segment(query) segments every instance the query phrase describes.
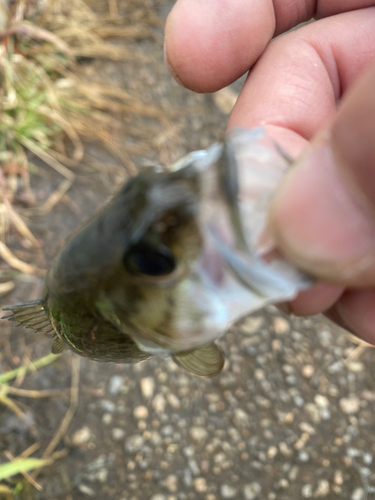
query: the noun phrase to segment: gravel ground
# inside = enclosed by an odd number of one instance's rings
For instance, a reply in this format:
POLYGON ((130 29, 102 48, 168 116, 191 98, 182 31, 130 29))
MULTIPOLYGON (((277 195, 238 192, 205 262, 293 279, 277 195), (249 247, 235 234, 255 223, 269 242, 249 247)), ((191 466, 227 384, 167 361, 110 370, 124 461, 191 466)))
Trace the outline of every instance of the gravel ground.
MULTIPOLYGON (((186 500, 255 499, 282 500, 313 498, 363 500, 375 498, 374 456, 375 452, 375 382, 373 372, 375 351, 369 347, 360 351, 344 332, 321 318, 301 319, 284 317, 273 307, 249 317, 220 341, 228 359, 221 375, 208 380, 192 377, 170 361, 156 359, 134 366, 103 364, 81 359, 78 408, 59 449, 68 453, 40 473, 38 480, 43 488, 42 492, 26 487, 16 498, 79 500, 91 498, 125 500, 186 500)), ((227 117, 210 96, 194 95, 173 82, 163 64, 162 45, 147 39, 137 44, 155 59, 147 66, 101 62, 81 68, 97 80, 115 81, 149 101, 161 105, 171 120, 171 130, 154 129, 159 124, 148 124, 141 142, 150 144, 150 155, 134 159, 139 165, 151 160, 169 163, 191 150, 205 147, 222 135, 227 117), (167 134, 167 140, 160 141, 161 134, 167 134)), ((40 399, 14 398, 26 414, 22 420, 5 408, 0 408, 0 451, 8 450, 16 456, 36 441, 45 449, 69 406, 70 369, 75 355, 67 353, 52 365, 27 376, 21 386, 25 389, 61 389, 60 397, 40 399)), ((117 172, 94 173, 83 170, 67 198, 43 219, 30 218, 30 228, 44 243, 46 257, 49 261, 67 234, 109 196, 125 177, 117 172)), ((42 340, 2 322, 2 333, 9 341, 0 358, 0 371, 17 365, 25 354, 34 358, 49 353, 50 340, 42 340)), ((41 281, 23 277, 13 295, 6 298, 7 304, 34 299, 40 294, 41 281)), ((57 181, 54 175, 47 169, 43 178, 33 178, 34 189, 52 190, 57 181)), ((156 0, 147 4, 164 18, 172 3, 168 1, 156 0)), ((106 162, 106 155, 92 146, 91 154, 106 162)))

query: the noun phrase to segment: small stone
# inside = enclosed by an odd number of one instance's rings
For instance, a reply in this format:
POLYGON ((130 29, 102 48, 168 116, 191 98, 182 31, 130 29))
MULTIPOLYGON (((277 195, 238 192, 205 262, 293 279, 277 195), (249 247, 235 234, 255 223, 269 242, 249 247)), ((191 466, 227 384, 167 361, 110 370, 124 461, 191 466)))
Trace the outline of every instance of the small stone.
POLYGON ((108 390, 110 394, 110 395, 115 396, 119 394, 122 387, 124 383, 124 378, 118 375, 114 375, 110 380, 108 386, 108 390))
POLYGON ((365 490, 364 492, 363 488, 357 487, 353 492, 352 497, 351 495, 351 500, 363 500, 365 497, 365 490))
POLYGON ((292 455, 292 451, 287 445, 285 442, 280 442, 279 444, 279 448, 280 452, 283 456, 288 457, 292 455))
POLYGON ((308 462, 310 457, 309 458, 309 454, 306 451, 302 450, 301 450, 298 455, 298 458, 300 462, 308 462))
POLYGON ((320 412, 317 406, 313 403, 307 403, 304 408, 307 411, 311 418, 314 423, 320 423, 321 419, 320 414, 320 412))
POLYGON ((238 425, 243 426, 248 426, 249 424, 249 416, 245 411, 240 408, 235 408, 234 411, 234 415, 235 421, 238 425))
POLYGON ((362 362, 352 361, 348 363, 347 366, 350 371, 354 373, 359 373, 363 371, 364 369, 364 365, 362 362))
POLYGON ((310 435, 314 435, 316 432, 313 426, 306 422, 301 422, 299 425, 300 430, 310 435))
POLYGON ((96 472, 95 476, 98 481, 102 483, 106 483, 108 478, 108 473, 109 473, 108 469, 104 468, 96 472))
POLYGON ((371 464, 373 460, 373 456, 369 453, 364 453, 363 456, 363 462, 367 465, 371 465, 371 464))
POLYGON ((314 374, 315 368, 314 370, 314 366, 310 365, 304 365, 302 368, 302 375, 306 378, 312 378, 310 377, 314 374))
POLYGON ((342 485, 344 481, 342 471, 338 470, 336 470, 334 476, 334 481, 335 485, 340 486, 342 485))
POLYGON ((280 479, 278 483, 278 487, 281 489, 287 489, 289 487, 289 483, 287 479, 283 478, 281 479, 280 479))
POLYGON ((297 478, 300 470, 298 466, 293 466, 290 470, 288 477, 290 481, 295 481, 297 478))
POLYGON ((172 393, 168 393, 166 397, 167 399, 168 404, 174 409, 179 409, 181 405, 180 402, 180 400, 172 393))
POLYGON ((162 394, 157 394, 154 398, 152 402, 152 406, 155 411, 159 413, 163 413, 165 409, 166 403, 164 396, 160 395, 162 394))
POLYGON ((200 478, 196 478, 193 482, 193 486, 196 492, 199 493, 203 493, 207 491, 207 485, 206 480, 205 478, 199 477, 200 478))
POLYGON ((73 445, 76 446, 80 446, 85 443, 86 443, 90 440, 91 434, 90 430, 86 425, 79 430, 76 431, 73 435, 71 440, 73 445))
POLYGON ((139 451, 142 447, 144 443, 142 436, 138 435, 134 435, 130 437, 126 440, 125 446, 125 450, 128 452, 133 453, 139 451))
POLYGON ((112 421, 113 420, 113 416, 109 413, 105 413, 102 418, 102 420, 105 425, 109 425, 112 421))
POLYGON ((358 412, 360 408, 360 401, 358 397, 354 396, 349 396, 351 397, 340 399, 339 404, 341 409, 343 413, 348 414, 353 414, 358 412))
POLYGON ((311 498, 312 496, 312 486, 310 484, 306 484, 302 487, 301 494, 303 498, 311 498))
POLYGON ((161 433, 163 437, 171 437, 173 434, 173 427, 170 425, 166 425, 161 429, 161 433))
POLYGON ((201 443, 205 441, 208 435, 208 433, 206 429, 202 427, 192 427, 190 430, 190 435, 194 442, 201 443))
POLYGON ((139 406, 134 409, 133 414, 134 418, 138 420, 142 420, 147 418, 148 416, 148 411, 147 407, 143 406, 139 406))
POLYGON ((270 448, 269 446, 267 453, 267 457, 272 459, 273 458, 278 454, 278 448, 275 446, 271 446, 270 448))
POLYGON ((161 494, 155 494, 157 495, 153 495, 150 500, 167 500, 167 497, 165 495, 161 494))
POLYGON ((285 334, 290 331, 290 327, 289 323, 285 318, 281 317, 276 317, 273 322, 273 326, 276 334, 282 335, 285 334))
POLYGON ((116 405, 112 401, 105 399, 103 399, 99 401, 99 403, 100 407, 108 413, 112 413, 115 411, 116 405))
POLYGON ((217 500, 217 497, 213 494, 209 494, 205 496, 204 499, 205 500, 217 500))
POLYGON ((317 394, 314 399, 316 405, 320 408, 327 408, 329 405, 330 404, 328 398, 323 395, 319 394, 317 394))
POLYGON ((225 484, 223 484, 222 486, 221 484, 220 490, 222 498, 227 499, 231 499, 236 497, 237 493, 237 489, 229 485, 225 484))
POLYGON ((192 479, 192 475, 190 469, 184 469, 183 475, 183 479, 185 486, 189 487, 191 486, 193 482, 192 479))
POLYGON ((248 334, 251 335, 255 333, 263 326, 264 322, 264 318, 262 317, 249 317, 241 324, 240 328, 242 333, 248 334))
POLYGON ((244 486, 243 491, 244 496, 245 500, 254 500, 260 496, 261 490, 262 489, 260 484, 256 482, 252 483, 244 486))
POLYGON ((328 481, 326 480, 320 480, 318 483, 318 485, 314 493, 314 497, 318 498, 320 497, 324 497, 328 495, 330 490, 330 486, 328 481))
POLYGON ((148 399, 152 397, 154 392, 155 384, 154 379, 151 377, 145 377, 140 380, 140 386, 141 392, 144 398, 148 399))
POLYGON ((165 482, 165 486, 169 492, 173 493, 177 492, 178 488, 178 479, 176 475, 170 475, 166 478, 165 482))
POLYGON ((125 431, 121 428, 116 428, 118 427, 111 429, 111 433, 113 440, 118 441, 122 440, 125 436, 125 431))
POLYGON ((93 489, 86 485, 82 484, 81 484, 77 486, 79 487, 78 488, 81 493, 88 496, 93 497, 95 496, 95 493, 93 489))
POLYGON ((197 463, 196 461, 197 460, 191 459, 187 461, 191 472, 193 475, 198 476, 200 473, 201 472, 197 463))

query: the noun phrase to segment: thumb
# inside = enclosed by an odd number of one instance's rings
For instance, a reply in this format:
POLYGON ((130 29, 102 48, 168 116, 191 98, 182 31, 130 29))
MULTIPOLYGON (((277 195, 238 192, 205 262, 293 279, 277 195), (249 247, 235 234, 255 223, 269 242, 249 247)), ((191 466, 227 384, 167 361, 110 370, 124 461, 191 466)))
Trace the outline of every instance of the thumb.
POLYGON ((270 229, 274 236, 281 251, 304 270, 321 279, 346 286, 362 287, 375 285, 375 64, 371 65, 346 95, 328 131, 318 137, 287 175, 275 197, 270 212, 270 229))

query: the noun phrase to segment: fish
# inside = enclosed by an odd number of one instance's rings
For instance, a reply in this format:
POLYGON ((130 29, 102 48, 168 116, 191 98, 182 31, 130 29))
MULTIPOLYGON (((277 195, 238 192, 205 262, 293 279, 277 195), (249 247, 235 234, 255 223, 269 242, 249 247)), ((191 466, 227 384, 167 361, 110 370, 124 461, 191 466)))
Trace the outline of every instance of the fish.
POLYGON ((209 377, 218 374, 224 368, 225 354, 217 342, 232 324, 266 305, 294 298, 298 292, 311 286, 313 280, 296 269, 274 250, 274 244, 264 237, 269 203, 291 160, 262 128, 252 129, 235 129, 227 134, 223 143, 216 143, 205 150, 192 152, 165 171, 155 168, 149 168, 128 180, 110 202, 90 218, 69 237, 53 261, 47 273, 41 299, 4 308, 11 313, 4 317, 32 330, 54 336, 52 352, 59 353, 69 349, 82 356, 98 361, 122 363, 137 363, 155 356, 170 357, 180 366, 196 376, 209 377))

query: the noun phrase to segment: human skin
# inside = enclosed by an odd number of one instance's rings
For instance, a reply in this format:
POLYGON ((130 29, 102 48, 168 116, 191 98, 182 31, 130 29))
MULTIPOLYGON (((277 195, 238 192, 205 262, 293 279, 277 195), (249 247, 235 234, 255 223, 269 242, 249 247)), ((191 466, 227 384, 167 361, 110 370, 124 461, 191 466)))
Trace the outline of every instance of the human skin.
POLYGON ((281 251, 299 267, 317 278, 318 282, 311 290, 302 293, 292 302, 282 305, 283 310, 299 315, 311 315, 322 312, 342 326, 375 345, 375 0, 193 0, 178 0, 167 19, 165 34, 165 54, 168 68, 179 83, 196 92, 213 92, 231 83, 247 71, 251 70, 231 115, 228 127, 243 126, 248 128, 261 125, 287 150, 298 159, 280 186, 270 210, 269 229, 281 251), (313 16, 318 21, 274 39, 275 35, 281 34, 313 16))

